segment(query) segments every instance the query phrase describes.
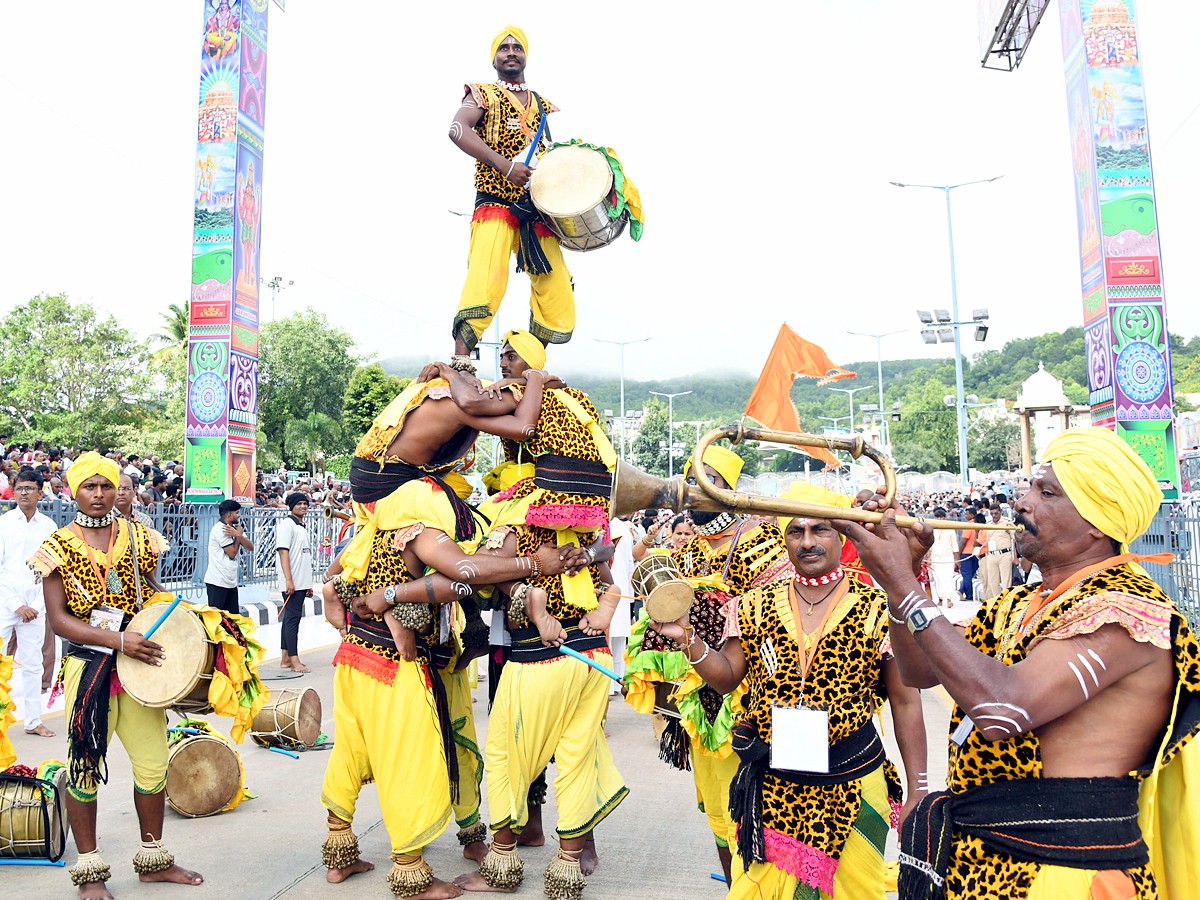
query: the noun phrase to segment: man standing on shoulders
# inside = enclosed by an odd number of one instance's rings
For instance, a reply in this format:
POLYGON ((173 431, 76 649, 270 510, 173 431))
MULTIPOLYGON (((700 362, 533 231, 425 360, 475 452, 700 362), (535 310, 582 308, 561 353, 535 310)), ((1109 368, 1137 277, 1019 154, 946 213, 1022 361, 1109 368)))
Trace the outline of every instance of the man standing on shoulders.
POLYGON ((314 580, 309 536, 304 521, 308 511, 308 497, 302 493, 294 491, 285 498, 289 514, 279 519, 276 526, 276 546, 279 586, 282 591, 283 605, 279 614, 282 621, 281 645, 282 649, 281 667, 302 673, 311 672, 301 661, 298 654, 298 635, 306 598, 312 598, 314 580))
POLYGON ((240 521, 241 505, 237 500, 227 499, 219 503, 218 512, 219 518, 210 531, 208 546, 208 564, 205 575, 205 581, 209 606, 234 614, 240 614, 238 590, 239 575, 238 554, 240 548, 253 553, 253 543, 245 534, 240 521))
POLYGON ((891 512, 873 532, 855 523, 840 523, 889 597, 890 615, 906 624, 893 627, 893 647, 905 683, 922 688, 941 684, 953 699, 947 791, 928 796, 910 816, 902 832, 900 897, 993 898, 1195 898, 1196 859, 1200 857, 1200 799, 1193 773, 1200 770, 1200 649, 1187 621, 1127 548, 1151 523, 1163 499, 1154 474, 1126 442, 1104 428, 1071 429, 1051 441, 1026 493, 1015 501, 1018 551, 1041 567, 1042 583, 1015 587, 984 607, 963 634, 951 626, 920 588, 913 569, 930 536, 923 525, 904 532, 891 523, 891 512))
POLYGON ((122 654, 150 665, 161 665, 163 647, 126 628, 142 594, 159 590, 151 574, 164 547, 161 536, 136 522, 123 522, 112 513, 120 471, 116 463, 94 452, 81 455, 67 474, 80 508, 71 524, 52 533, 28 562, 44 585, 47 614, 56 634, 65 639, 67 658, 62 673, 68 729, 68 786, 66 806, 79 859, 68 871, 83 900, 113 900, 104 884, 112 873, 97 844, 97 783, 106 779, 108 742, 115 729, 131 762, 134 785, 133 797, 142 843, 132 862, 141 882, 203 883, 201 875, 178 867, 162 843, 167 757, 165 709, 144 707, 125 691, 111 692, 115 655, 122 654))
POLYGON ((13 478, 16 507, 0 516, 0 648, 6 647, 15 634, 17 640, 16 661, 22 670, 22 688, 20 703, 26 733, 52 738, 55 734, 41 720, 41 694, 45 679, 43 649, 47 642, 46 609, 42 586, 25 563, 56 529, 53 521, 37 510, 42 488, 40 475, 32 468, 24 468, 13 478))
MULTIPOLYGON (((456 355, 451 367, 461 368, 498 311, 506 290, 511 255, 517 253, 517 270, 527 272, 531 283, 529 331, 544 344, 569 342, 575 325, 575 306, 572 282, 558 240, 541 221, 526 193, 533 169, 525 163, 531 144, 539 133, 544 117, 558 109, 524 83, 528 42, 522 29, 509 24, 492 39, 490 60, 498 76, 495 84, 466 84, 462 103, 451 124, 449 136, 459 149, 476 160, 475 173, 476 200, 472 223, 467 275, 452 328, 456 355)), ((544 150, 541 144, 534 151, 539 157, 544 150)))
MULTIPOLYGON (((899 824, 901 788, 871 718, 886 699, 891 699, 896 738, 906 771, 910 809, 927 787, 927 746, 919 692, 904 686, 888 646, 887 596, 846 573, 840 564, 842 539, 828 520, 797 517, 780 521, 794 574, 746 592, 731 610, 722 648, 710 646, 686 615, 677 623, 652 625, 683 646, 692 671, 720 694, 729 694, 744 684, 745 696, 735 710, 732 743, 740 762, 729 795, 737 845, 730 897, 745 900, 830 897, 873 900, 884 896, 884 849, 889 825, 899 824)), ((850 507, 850 498, 808 484, 801 499, 830 506, 850 507)))

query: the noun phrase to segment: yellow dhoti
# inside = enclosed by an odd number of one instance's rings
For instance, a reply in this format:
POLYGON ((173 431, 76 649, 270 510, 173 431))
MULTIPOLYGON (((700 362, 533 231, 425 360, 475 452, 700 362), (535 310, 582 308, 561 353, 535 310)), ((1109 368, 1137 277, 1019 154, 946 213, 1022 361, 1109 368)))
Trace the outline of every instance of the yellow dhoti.
POLYGON ((697 740, 693 738, 691 749, 691 761, 696 790, 698 808, 707 816, 709 826, 719 847, 730 847, 736 839, 736 833, 729 809, 729 799, 730 785, 741 761, 735 752, 723 757, 703 751, 697 740))
POLYGON ((483 774, 483 759, 478 746, 470 684, 470 668, 455 672, 452 666, 441 670, 441 677, 445 686, 458 766, 458 799, 452 803, 455 819, 460 828, 467 828, 478 822, 481 799, 481 785, 483 774))
MULTIPOLYGON (((468 338, 463 323, 474 333, 474 341, 467 340, 468 347, 474 347, 499 309, 507 290, 511 260, 519 245, 520 232, 500 216, 472 221, 467 275, 454 321, 454 335, 468 338)), ((530 301, 531 324, 528 330, 544 343, 564 343, 569 341, 575 325, 575 304, 571 277, 556 237, 539 235, 538 241, 553 271, 542 275, 529 274, 531 288, 530 301)))
POLYGON ((334 716, 335 742, 326 769, 320 802, 344 822, 352 822, 361 786, 375 780, 384 821, 395 854, 417 853, 445 830, 452 816, 447 765, 431 689, 427 685, 424 669, 420 662, 399 662, 394 683, 388 686, 347 665, 337 664, 334 679, 334 716))
MULTIPOLYGON (((628 793, 605 740, 601 726, 607 710, 609 688, 607 678, 578 660, 564 658, 526 664, 510 662, 504 667, 489 722, 485 758, 488 803, 493 831, 508 827, 515 833, 522 832, 528 817, 527 798, 530 785, 554 756, 558 772, 554 785, 559 818, 557 832, 561 839, 582 837, 618 806, 628 793)), ((611 655, 603 651, 592 654, 597 662, 611 667, 611 655)))
POLYGON ((797 876, 780 868, 772 862, 754 863, 747 869, 743 867, 741 858, 733 845, 733 882, 726 900, 815 900, 819 897, 825 900, 879 900, 885 895, 883 856, 890 812, 885 776, 881 767, 862 780, 862 803, 860 811, 840 856, 834 876, 832 895, 801 883, 797 876))

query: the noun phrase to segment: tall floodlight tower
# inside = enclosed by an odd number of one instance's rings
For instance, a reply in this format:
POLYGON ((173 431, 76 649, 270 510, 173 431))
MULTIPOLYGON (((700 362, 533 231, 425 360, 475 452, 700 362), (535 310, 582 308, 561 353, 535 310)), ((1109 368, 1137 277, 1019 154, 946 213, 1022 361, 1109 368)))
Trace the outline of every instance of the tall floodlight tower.
MULTIPOLYGON (((1178 464, 1174 430, 1174 405, 1164 287, 1135 0, 1058 0, 1067 91, 1067 104, 1081 265, 1081 288, 1089 396, 1093 424, 1112 427, 1149 465, 1168 499, 1178 497, 1178 464)), ((1047 0, 979 0, 983 66, 1016 69, 1045 9, 1047 0)))
POLYGON ((226 498, 254 501, 259 339, 259 256, 261 247, 264 113, 266 80, 268 0, 204 0, 200 41, 200 76, 187 380, 187 418, 185 428, 185 501, 218 502, 226 498))

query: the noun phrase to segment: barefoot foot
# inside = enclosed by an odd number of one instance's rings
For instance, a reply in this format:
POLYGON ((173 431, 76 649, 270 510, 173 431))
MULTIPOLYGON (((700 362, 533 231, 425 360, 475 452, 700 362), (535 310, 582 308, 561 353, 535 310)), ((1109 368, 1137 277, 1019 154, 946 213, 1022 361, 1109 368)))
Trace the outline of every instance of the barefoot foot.
POLYGON ((517 846, 528 847, 540 847, 545 845, 545 837, 540 827, 535 829, 528 827, 516 837, 517 846))
POLYGON ((503 888, 493 887, 487 884, 482 874, 478 872, 472 872, 456 877, 453 884, 466 891, 475 892, 485 892, 514 893, 518 887, 503 888))
POLYGON ((330 883, 341 883, 351 876, 357 874, 364 873, 375 869, 374 863, 360 858, 351 864, 344 867, 327 869, 327 881, 330 883))
POLYGON ((80 900, 113 900, 113 896, 107 889, 104 882, 85 882, 79 886, 79 894, 80 900))
POLYGON ((184 869, 177 865, 173 865, 168 868, 159 872, 139 874, 139 880, 146 883, 163 882, 193 885, 199 885, 203 883, 203 876, 198 873, 184 869))
POLYGON ((487 845, 482 841, 474 841, 464 846, 463 851, 464 858, 479 863, 484 859, 488 851, 487 845))
POLYGON ((40 724, 32 729, 25 729, 25 733, 28 735, 33 735, 45 737, 54 737, 55 733, 44 724, 40 724))
POLYGON ((590 833, 586 837, 585 842, 580 859, 580 869, 583 875, 588 876, 593 874, 599 862, 598 852, 597 852, 594 834, 590 833))
POLYGON ((303 674, 312 672, 309 668, 302 663, 301 663, 298 658, 293 660, 291 667, 293 671, 303 674))
POLYGON ((429 887, 424 891, 413 896, 413 900, 445 900, 462 896, 464 890, 461 886, 435 878, 429 887))

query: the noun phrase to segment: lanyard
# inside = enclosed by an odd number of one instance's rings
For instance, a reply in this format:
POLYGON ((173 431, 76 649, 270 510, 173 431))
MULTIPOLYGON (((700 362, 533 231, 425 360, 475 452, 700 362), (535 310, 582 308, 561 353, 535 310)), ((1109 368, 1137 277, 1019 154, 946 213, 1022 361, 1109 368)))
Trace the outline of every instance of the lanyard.
POLYGON ((848 579, 844 578, 834 590, 817 630, 811 633, 816 635, 811 652, 808 649, 798 607, 798 598, 794 581, 789 582, 789 599, 797 634, 796 641, 800 658, 798 668, 802 683, 801 693, 809 671, 819 650, 819 645, 825 634, 828 623, 835 609, 840 605, 848 590, 848 579))

